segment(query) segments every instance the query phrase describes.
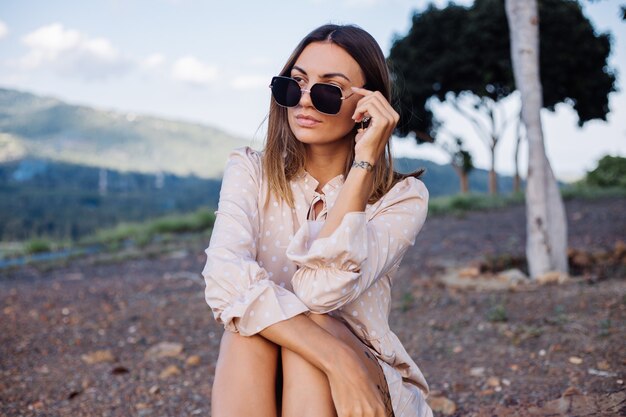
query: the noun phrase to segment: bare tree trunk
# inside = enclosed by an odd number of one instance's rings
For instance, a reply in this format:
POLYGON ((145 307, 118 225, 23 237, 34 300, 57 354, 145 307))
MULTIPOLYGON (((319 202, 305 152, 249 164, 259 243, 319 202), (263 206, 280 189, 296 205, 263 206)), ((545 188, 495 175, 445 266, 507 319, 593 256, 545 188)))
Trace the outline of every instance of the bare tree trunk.
POLYGON ((468 190, 467 179, 467 173, 464 172, 462 168, 454 164, 452 164, 452 166, 460 181, 460 185, 461 193, 465 194, 468 190))
POLYGON ((469 191, 468 174, 464 172, 462 172, 461 175, 461 191, 463 194, 467 194, 469 191))
POLYGON ((495 143, 494 141, 494 146, 492 146, 490 150, 491 154, 491 167, 489 173, 489 192, 492 196, 497 194, 498 193, 497 186, 497 174, 495 168, 495 143))
POLYGON ((518 120, 517 129, 516 134, 517 134, 515 151, 514 158, 515 171, 514 180, 514 187, 513 191, 516 195, 520 191, 521 181, 519 171, 519 153, 522 137, 521 124, 522 126, 522 120, 521 109, 520 114, 518 120))
POLYGON ((552 270, 568 274, 567 251, 567 227, 564 207, 558 187, 545 152, 540 114, 542 106, 542 90, 539 72, 539 51, 538 10, 536 0, 506 0, 505 4, 510 30, 512 63, 516 85, 521 94, 522 104, 522 117, 526 130, 529 148, 529 156, 526 195, 527 225, 527 240, 526 251, 530 276, 536 278, 552 270))

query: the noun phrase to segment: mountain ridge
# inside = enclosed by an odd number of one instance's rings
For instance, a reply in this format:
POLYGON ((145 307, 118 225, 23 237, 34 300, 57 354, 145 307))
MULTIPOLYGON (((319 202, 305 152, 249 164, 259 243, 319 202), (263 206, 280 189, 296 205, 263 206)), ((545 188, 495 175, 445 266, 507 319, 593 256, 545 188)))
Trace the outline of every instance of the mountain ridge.
POLYGON ((232 148, 251 144, 250 142, 213 127, 193 122, 187 122, 141 114, 96 109, 88 106, 70 104, 55 98, 0 87, 0 163, 27 157, 111 169, 123 172, 131 171, 145 173, 167 172, 181 176, 194 175, 202 178, 213 179, 220 177, 226 157, 232 148))

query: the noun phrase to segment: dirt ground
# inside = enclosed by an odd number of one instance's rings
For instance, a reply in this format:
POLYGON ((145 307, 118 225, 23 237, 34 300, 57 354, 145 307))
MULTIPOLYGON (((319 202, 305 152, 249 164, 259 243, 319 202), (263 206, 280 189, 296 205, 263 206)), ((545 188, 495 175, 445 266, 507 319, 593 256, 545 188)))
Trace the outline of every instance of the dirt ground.
MULTIPOLYGON (((432 392, 428 399, 437 416, 601 416, 626 415, 626 348, 626 264, 624 260, 626 233, 626 198, 605 198, 597 200, 571 200, 566 202, 571 266, 574 278, 561 284, 520 285, 508 290, 481 290, 442 284, 440 277, 451 270, 478 271, 484 278, 486 269, 520 267, 524 272, 525 218, 523 205, 456 216, 429 217, 414 246, 405 257, 394 284, 391 326, 425 375, 432 392)), ((203 295, 204 284, 200 275, 205 259, 203 251, 208 241, 190 240, 182 242, 175 251, 116 262, 104 261, 99 257, 84 258, 51 267, 24 267, 0 272, 0 416, 209 416, 211 385, 222 329, 214 321, 203 295)))

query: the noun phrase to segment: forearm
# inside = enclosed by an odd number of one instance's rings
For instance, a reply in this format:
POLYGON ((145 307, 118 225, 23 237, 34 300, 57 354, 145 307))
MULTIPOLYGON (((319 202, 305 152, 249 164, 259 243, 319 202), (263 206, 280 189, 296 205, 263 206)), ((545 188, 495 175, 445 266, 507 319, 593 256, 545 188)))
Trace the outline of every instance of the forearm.
POLYGON ((352 168, 349 172, 347 177, 341 189, 334 205, 328 213, 325 223, 317 237, 321 238, 330 236, 340 224, 345 214, 351 212, 360 212, 364 211, 373 187, 373 172, 360 168, 352 168))
POLYGON ((262 330, 259 334, 269 340, 298 354, 314 366, 326 373, 332 369, 334 360, 349 347, 328 332, 312 320, 305 314, 300 314, 289 319, 278 322, 262 330))

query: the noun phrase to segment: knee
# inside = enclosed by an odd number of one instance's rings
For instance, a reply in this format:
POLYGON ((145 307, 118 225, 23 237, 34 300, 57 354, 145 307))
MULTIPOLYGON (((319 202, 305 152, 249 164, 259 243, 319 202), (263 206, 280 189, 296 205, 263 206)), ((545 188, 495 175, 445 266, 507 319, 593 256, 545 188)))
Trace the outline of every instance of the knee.
POLYGON ((225 330, 221 340, 220 352, 251 352, 278 353, 278 345, 257 334, 250 336, 243 336, 239 333, 229 331, 225 330))

